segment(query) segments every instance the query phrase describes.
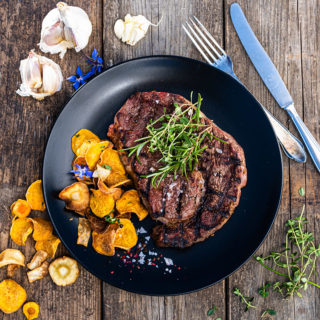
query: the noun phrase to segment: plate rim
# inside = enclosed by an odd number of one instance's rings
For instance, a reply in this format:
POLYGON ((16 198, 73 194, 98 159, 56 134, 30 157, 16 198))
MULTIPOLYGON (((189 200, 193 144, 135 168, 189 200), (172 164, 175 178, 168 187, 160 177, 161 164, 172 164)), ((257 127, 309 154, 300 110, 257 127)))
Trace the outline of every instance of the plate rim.
MULTIPOLYGON (((187 294, 199 291, 210 287, 228 278, 246 264, 249 260, 261 246, 267 238, 277 216, 281 203, 283 191, 283 157, 280 146, 270 121, 268 120, 273 136, 277 143, 277 148, 280 160, 280 171, 281 175, 280 184, 280 190, 274 214, 269 226, 265 234, 259 244, 239 266, 224 277, 212 283, 198 288, 182 292, 161 294, 157 293, 152 293, 141 290, 127 290, 119 285, 111 284, 107 281, 99 276, 95 271, 91 270, 87 263, 78 257, 64 240, 57 228, 52 217, 49 207, 47 204, 47 194, 45 190, 45 183, 44 183, 46 176, 45 172, 46 167, 45 164, 47 156, 47 149, 52 137, 52 134, 57 122, 65 111, 73 97, 86 87, 86 85, 98 78, 102 77, 104 73, 106 73, 124 64, 130 63, 139 60, 163 59, 168 60, 175 59, 187 62, 196 63, 214 68, 218 72, 223 74, 239 85, 256 101, 259 108, 263 111, 263 108, 261 104, 247 88, 244 84, 234 78, 229 74, 202 61, 188 57, 173 55, 149 55, 122 61, 107 68, 90 80, 89 82, 82 85, 65 101, 63 106, 57 115, 46 141, 44 154, 42 164, 42 187, 45 204, 50 219, 56 233, 61 241, 68 251, 70 255, 88 271, 100 280, 119 289, 137 294, 151 296, 175 296, 187 294)), ((268 119, 264 112, 263 113, 266 119, 268 119)))

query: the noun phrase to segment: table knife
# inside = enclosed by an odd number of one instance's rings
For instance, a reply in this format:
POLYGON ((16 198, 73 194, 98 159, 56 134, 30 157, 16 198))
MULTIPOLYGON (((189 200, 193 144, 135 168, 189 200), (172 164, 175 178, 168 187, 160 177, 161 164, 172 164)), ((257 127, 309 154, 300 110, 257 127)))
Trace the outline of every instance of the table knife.
POLYGON ((312 135, 296 111, 293 100, 276 68, 273 63, 256 37, 249 24, 241 8, 238 3, 233 3, 230 8, 230 13, 233 24, 242 44, 246 51, 251 61, 268 89, 281 108, 287 111, 293 122, 297 128, 308 151, 318 171, 320 172, 320 145, 312 135))

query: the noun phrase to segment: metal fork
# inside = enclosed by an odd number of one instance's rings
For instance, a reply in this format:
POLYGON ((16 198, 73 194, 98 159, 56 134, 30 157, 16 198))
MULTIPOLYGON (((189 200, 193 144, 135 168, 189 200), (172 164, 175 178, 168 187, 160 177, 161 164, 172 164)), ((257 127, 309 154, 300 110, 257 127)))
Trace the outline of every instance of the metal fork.
MULTIPOLYGON (((183 29, 206 61, 211 65, 227 73, 241 83, 233 71, 233 64, 231 59, 214 38, 197 18, 194 16, 189 18, 191 23, 191 25, 187 20, 184 26, 182 25, 183 29)), ((267 116, 272 126, 280 144, 285 154, 290 158, 298 162, 306 162, 306 154, 302 143, 281 124, 266 108, 261 105, 267 116)))

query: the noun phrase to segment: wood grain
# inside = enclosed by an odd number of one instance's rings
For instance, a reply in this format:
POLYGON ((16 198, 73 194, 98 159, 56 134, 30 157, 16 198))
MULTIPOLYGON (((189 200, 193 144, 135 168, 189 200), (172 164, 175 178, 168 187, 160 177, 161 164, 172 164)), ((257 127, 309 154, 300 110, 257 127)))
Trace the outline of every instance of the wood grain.
MULTIPOLYGON (((15 93, 20 83, 19 62, 27 57, 29 50, 35 48, 38 53, 37 44, 39 42, 42 20, 49 11, 55 7, 57 1, 26 1, 12 0, 0 2, 1 52, 1 63, 0 67, 1 79, 0 93, 1 97, 0 126, 0 155, 1 160, 0 173, 0 197, 1 201, 0 222, 0 252, 8 247, 19 248, 24 252, 28 262, 34 252, 34 241, 30 239, 25 247, 14 245, 9 237, 11 215, 9 208, 12 202, 19 198, 23 198, 28 185, 41 177, 42 161, 47 138, 55 120, 65 103, 73 92, 71 84, 65 81, 60 92, 42 102, 38 102, 31 98, 23 98, 15 93)), ((20 269, 14 278, 27 290, 28 300, 39 302, 40 308, 40 319, 100 319, 101 306, 100 293, 101 282, 80 266, 80 275, 75 285, 65 288, 55 286, 49 276, 42 280, 29 284, 26 275, 26 269, 20 269)), ((101 1, 91 1, 91 6, 87 7, 87 0, 76 0, 74 4, 84 8, 88 14, 93 24, 93 31, 87 53, 91 53, 93 47, 101 50, 102 39, 101 32, 101 1)), ((64 78, 74 73, 79 62, 84 60, 82 56, 70 50, 61 61, 57 55, 45 55, 60 64, 64 78)), ((17 312, 10 315, 0 314, 0 319, 25 319, 21 309, 17 312)), ((69 254, 62 246, 58 249, 57 256, 69 254)), ((6 268, 0 268, 0 280, 6 278, 6 268)), ((39 212, 34 212, 33 216, 38 216, 39 212)))
MULTIPOLYGON (((263 309, 270 308, 277 310, 277 319, 318 319, 320 311, 320 291, 311 287, 303 297, 285 301, 273 292, 266 300, 259 296, 257 290, 263 282, 279 279, 252 260, 228 279, 216 285, 196 293, 174 297, 152 297, 133 294, 120 290, 100 281, 81 267, 77 283, 67 288, 56 287, 49 278, 28 285, 24 269, 19 270, 13 278, 27 289, 28 299, 40 303, 40 319, 128 319, 165 320, 214 319, 220 317, 228 320, 259 319, 263 309), (254 303, 258 308, 245 313, 244 307, 232 293, 233 287, 238 287, 247 295, 255 297, 254 303), (213 317, 207 317, 207 311, 214 305, 219 308, 213 317)), ((19 60, 26 58, 29 50, 38 46, 42 19, 49 10, 55 7, 56 1, 7 0, 0 2, 0 94, 1 98, 0 121, 0 251, 8 247, 22 249, 28 261, 34 252, 32 239, 23 248, 12 243, 9 237, 11 214, 8 206, 17 199, 23 198, 28 185, 41 176, 43 154, 48 135, 61 109, 73 92, 71 85, 65 81, 61 91, 43 102, 18 96, 15 92, 20 83, 19 60)), ((104 58, 105 63, 109 66, 128 59, 149 55, 164 54, 180 55, 202 60, 200 55, 183 32, 181 25, 190 15, 196 15, 226 50, 233 60, 236 74, 259 101, 293 132, 298 134, 284 111, 279 108, 259 77, 241 45, 229 17, 229 6, 235 0, 90 0, 72 0, 69 4, 79 6, 86 10, 93 24, 93 33, 85 52, 89 54, 95 46, 104 58), (151 27, 145 38, 134 47, 123 44, 114 36, 113 25, 118 18, 123 18, 127 13, 142 14, 156 24, 163 15, 160 27, 151 27)), ((320 14, 320 2, 316 0, 238 0, 253 30, 277 67, 295 102, 296 109, 319 142, 320 140, 320 27, 318 22, 320 14)), ((316 234, 316 239, 319 243, 320 177, 309 158, 305 165, 296 163, 283 156, 284 183, 282 200, 279 213, 269 234, 257 253, 263 255, 282 246, 285 221, 299 214, 303 204, 306 204, 306 215, 310 222, 308 229, 316 234), (297 193, 300 186, 305 188, 306 196, 302 197, 297 193)), ((61 65, 64 78, 74 73, 77 65, 84 67, 82 55, 69 51, 62 62, 56 55, 46 55, 61 65)), ((0 314, 0 319, 25 319, 20 310, 12 315, 0 314)), ((4 267, 0 271, 0 281, 6 277, 6 271, 4 267)), ((57 256, 68 254, 62 245, 57 256)), ((46 216, 45 212, 33 214, 46 216)))

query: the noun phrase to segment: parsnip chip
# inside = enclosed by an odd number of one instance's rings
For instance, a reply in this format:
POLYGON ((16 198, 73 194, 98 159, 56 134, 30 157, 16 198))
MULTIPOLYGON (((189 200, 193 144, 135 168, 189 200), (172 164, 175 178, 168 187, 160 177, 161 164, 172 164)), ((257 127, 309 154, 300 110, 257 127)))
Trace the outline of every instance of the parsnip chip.
POLYGON ((11 210, 12 215, 20 218, 24 218, 28 216, 30 214, 31 210, 31 208, 29 204, 26 200, 19 199, 13 203, 10 208, 11 210))
POLYGON ((53 261, 50 265, 49 268, 49 272, 52 279, 55 284, 59 286, 65 286, 73 284, 76 280, 79 274, 79 271, 78 266, 76 260, 73 259, 69 257, 63 256, 65 257, 58 258, 53 261))
MULTIPOLYGON (((77 156, 73 161, 73 165, 72 163, 73 170, 80 170, 74 165, 78 165, 82 167, 83 167, 88 164, 87 163, 84 156, 77 156)), ((81 178, 76 174, 75 176, 78 181, 80 182, 84 182, 86 184, 93 184, 93 183, 92 179, 86 176, 84 176, 81 178)))
POLYGON ((88 246, 89 238, 90 240, 91 231, 90 224, 87 218, 79 218, 78 227, 78 233, 77 244, 82 245, 86 247, 88 246))
POLYGON ((92 211, 95 215, 99 217, 103 217, 110 213, 114 209, 115 203, 115 201, 112 195, 107 195, 98 190, 91 189, 92 193, 90 197, 90 207, 92 211))
POLYGON ((53 258, 54 257, 59 244, 61 243, 60 239, 53 235, 51 239, 48 240, 36 241, 35 248, 37 251, 42 250, 46 251, 51 258, 53 258))
POLYGON ((78 156, 77 151, 85 141, 92 140, 98 142, 96 143, 100 142, 100 139, 93 133, 89 130, 85 129, 80 129, 72 138, 72 148, 73 152, 78 156))
POLYGON ((15 271, 21 266, 17 264, 9 264, 7 267, 7 276, 9 277, 13 277, 15 273, 15 271))
POLYGON ((32 233, 33 229, 33 225, 29 218, 18 218, 13 220, 10 232, 11 239, 17 244, 20 245, 25 245, 27 239, 30 234, 32 233))
POLYGON ((33 224, 33 230, 34 228, 33 234, 33 238, 35 241, 46 240, 50 239, 52 237, 53 227, 50 221, 43 219, 39 217, 35 217, 37 218, 29 218, 30 220, 33 224))
POLYGON ((97 253, 109 256, 113 256, 115 253, 115 249, 114 245, 117 229, 118 231, 119 225, 116 223, 112 224, 110 224, 106 230, 102 233, 98 233, 94 231, 92 234, 92 246, 97 253))
POLYGON ((134 226, 130 220, 128 219, 121 219, 120 217, 120 227, 117 231, 115 239, 114 246, 125 250, 129 250, 137 244, 138 239, 136 231, 134 226))
POLYGON ((27 296, 25 289, 21 287, 18 283, 11 279, 4 279, 0 284, 0 308, 4 313, 9 314, 14 312, 18 310, 23 304, 26 300, 27 296))
POLYGON ((95 178, 97 178, 103 181, 105 181, 111 173, 111 167, 110 167, 106 165, 101 166, 98 164, 97 163, 96 169, 93 173, 92 177, 95 178))
POLYGON ((112 172, 116 172, 120 174, 125 175, 126 173, 125 169, 121 161, 118 153, 117 150, 112 149, 110 148, 106 148, 101 154, 100 159, 98 163, 99 165, 104 166, 102 165, 110 166, 112 172))
POLYGON ((90 170, 93 170, 95 167, 100 158, 101 153, 107 148, 110 142, 108 141, 103 141, 96 144, 90 146, 87 151, 85 155, 85 159, 88 166, 90 170))
POLYGON ((18 265, 25 266, 25 258, 21 251, 16 249, 12 249, 8 248, 1 252, 0 257, 0 267, 1 267, 12 264, 14 265, 18 265))
POLYGON ((63 189, 59 194, 59 198, 65 201, 66 205, 66 209, 73 210, 82 215, 84 215, 84 211, 89 207, 89 190, 87 186, 87 185, 82 182, 77 182, 63 189))
POLYGON ((47 261, 44 261, 41 265, 41 266, 36 268, 32 270, 27 272, 27 276, 29 281, 29 283, 31 283, 37 280, 39 280, 43 278, 48 274, 48 270, 49 264, 47 261))
POLYGON ((39 305, 35 302, 28 302, 23 305, 23 312, 27 319, 28 320, 32 320, 38 318, 39 312, 39 305))
POLYGON ((42 182, 41 180, 37 180, 31 184, 27 190, 26 195, 26 199, 30 206, 32 210, 36 210, 43 211, 46 209, 42 190, 42 182))
POLYGON ((48 258, 48 254, 47 252, 43 250, 38 250, 34 255, 32 259, 27 265, 27 267, 31 270, 32 270, 41 266, 42 263, 48 258))
POLYGON ((147 210, 144 207, 140 202, 139 196, 137 191, 133 189, 124 193, 120 199, 116 201, 116 207, 117 211, 121 214, 129 212, 135 213, 138 217, 140 221, 144 219, 148 214, 147 210))
POLYGON ((122 195, 123 191, 121 188, 117 188, 115 187, 111 188, 107 187, 105 183, 100 179, 99 178, 97 185, 99 189, 102 193, 107 195, 111 194, 113 196, 114 200, 116 200, 120 199, 121 195, 122 195))

